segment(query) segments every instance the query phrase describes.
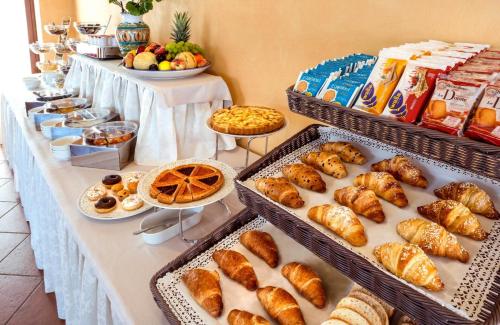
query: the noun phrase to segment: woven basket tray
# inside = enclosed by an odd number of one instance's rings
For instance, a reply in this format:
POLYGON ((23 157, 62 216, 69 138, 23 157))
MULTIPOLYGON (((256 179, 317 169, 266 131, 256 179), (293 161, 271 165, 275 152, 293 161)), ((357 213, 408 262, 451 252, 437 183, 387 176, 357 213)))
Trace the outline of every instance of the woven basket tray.
MULTIPOLYGON (((236 180, 236 186, 240 200, 252 211, 262 216, 307 248, 359 284, 375 293, 388 302, 403 312, 410 315, 423 324, 476 324, 463 316, 456 313, 398 279, 371 264, 371 262, 330 238, 312 226, 243 184, 248 179, 260 171, 320 137, 319 125, 311 125, 288 140, 239 174, 236 180)), ((500 274, 494 275, 495 280, 489 292, 484 293, 488 301, 482 307, 478 316, 482 324, 491 317, 491 313, 498 304, 498 296, 500 292, 500 274)))
POLYGON ((407 123, 376 116, 323 101, 313 97, 309 97, 296 92, 291 87, 286 90, 290 110, 337 127, 351 131, 383 142, 405 150, 410 151, 429 158, 446 162, 453 165, 464 168, 488 177, 500 180, 500 147, 476 141, 463 137, 459 137, 407 123))

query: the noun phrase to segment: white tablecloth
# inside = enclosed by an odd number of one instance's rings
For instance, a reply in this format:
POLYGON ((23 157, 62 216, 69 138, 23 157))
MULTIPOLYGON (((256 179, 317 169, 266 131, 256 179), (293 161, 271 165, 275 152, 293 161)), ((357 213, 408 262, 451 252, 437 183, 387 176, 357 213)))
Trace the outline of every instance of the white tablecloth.
MULTIPOLYGON (((138 229, 142 217, 136 217, 116 222, 101 222, 87 218, 78 211, 76 203, 79 196, 89 185, 97 182, 110 171, 70 166, 70 162, 59 162, 50 155, 48 142, 23 115, 25 97, 15 91, 1 97, 1 127, 5 152, 11 166, 26 216, 30 223, 32 244, 37 267, 43 269, 46 292, 55 292, 59 317, 66 319, 67 324, 166 324, 166 320, 152 298, 149 287, 149 280, 158 270, 190 246, 177 237, 156 247, 145 244, 140 236, 133 236, 132 232, 138 229)), ((220 204, 208 206, 200 224, 186 233, 191 238, 205 235, 227 220, 220 204)), ((233 151, 221 153, 220 159, 234 166, 240 166, 244 159, 244 149, 238 148, 233 151)), ((226 200, 234 214, 243 208, 233 192, 226 200)), ((149 167, 130 164, 123 171, 148 170, 149 167)))
MULTIPOLYGON (((81 97, 89 99, 95 107, 110 108, 119 113, 124 120, 140 122, 135 155, 137 163, 141 165, 159 165, 180 159, 193 157, 202 158, 212 157, 215 153, 216 135, 206 127, 206 121, 214 110, 231 105, 231 95, 225 82, 221 77, 208 74, 202 74, 191 78, 174 80, 145 80, 136 78, 117 65, 120 60, 100 61, 76 54, 72 61, 72 66, 67 76, 65 87, 79 89, 81 97)), ((218 142, 221 150, 231 150, 235 148, 234 138, 222 137, 223 141, 218 142)))

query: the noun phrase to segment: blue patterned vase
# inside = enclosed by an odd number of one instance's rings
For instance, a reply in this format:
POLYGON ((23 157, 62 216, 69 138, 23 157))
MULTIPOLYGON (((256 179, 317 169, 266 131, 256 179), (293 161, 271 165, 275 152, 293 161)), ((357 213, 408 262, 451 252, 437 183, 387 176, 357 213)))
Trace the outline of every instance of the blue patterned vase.
POLYGON ((116 38, 118 42, 122 56, 125 56, 128 52, 137 48, 142 45, 146 46, 148 44, 150 36, 150 29, 148 25, 143 22, 142 16, 134 16, 127 13, 122 14, 123 21, 117 26, 116 33, 116 38))

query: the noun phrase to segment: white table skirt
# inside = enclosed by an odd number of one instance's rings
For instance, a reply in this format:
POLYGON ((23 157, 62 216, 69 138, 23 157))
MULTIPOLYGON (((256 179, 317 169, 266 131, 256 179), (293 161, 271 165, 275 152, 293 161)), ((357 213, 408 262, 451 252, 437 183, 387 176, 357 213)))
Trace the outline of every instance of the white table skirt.
MULTIPOLYGON (((212 112, 219 108, 228 106, 232 103, 230 93, 224 80, 220 77, 207 74, 202 74, 191 78, 175 80, 142 80, 130 75, 123 69, 117 66, 118 60, 100 61, 77 55, 72 58, 72 65, 67 77, 65 87, 78 89, 81 97, 86 98, 92 102, 93 107, 108 108, 118 112, 122 119, 139 122, 140 125, 135 154, 137 163, 141 165, 159 165, 180 159, 193 157, 202 158, 212 157, 215 153, 216 135, 206 127, 206 123, 212 112)), ((236 145, 233 137, 220 137, 219 150, 233 150, 236 145)))

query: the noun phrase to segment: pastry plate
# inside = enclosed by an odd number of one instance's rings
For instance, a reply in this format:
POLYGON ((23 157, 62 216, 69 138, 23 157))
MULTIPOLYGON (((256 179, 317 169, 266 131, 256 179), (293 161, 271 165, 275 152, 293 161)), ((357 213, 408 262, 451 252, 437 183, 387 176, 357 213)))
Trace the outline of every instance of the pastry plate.
POLYGON ((122 69, 126 70, 128 74, 132 75, 139 78, 146 79, 179 79, 191 77, 202 73, 209 68, 210 68, 210 64, 203 67, 190 69, 180 70, 157 71, 141 70, 130 69, 125 67, 122 65, 122 69))
POLYGON ((267 137, 282 130, 286 127, 287 123, 286 118, 283 125, 283 126, 278 129, 274 130, 270 132, 258 134, 248 135, 244 135, 236 134, 226 133, 213 129, 210 124, 210 118, 206 121, 206 126, 212 131, 216 133, 221 135, 234 137, 237 138, 254 138, 267 137))
POLYGON ((315 255, 289 237, 283 232, 261 217, 251 214, 247 209, 216 230, 214 235, 217 239, 210 238, 209 242, 202 242, 183 254, 161 271, 151 281, 151 287, 155 297, 161 299, 160 306, 167 306, 170 324, 188 324, 192 325, 209 324, 226 324, 227 316, 232 309, 245 310, 260 315, 277 325, 263 308, 259 302, 255 291, 250 291, 228 277, 221 271, 211 257, 214 251, 220 249, 228 249, 237 251, 243 254, 252 265, 257 276, 259 287, 272 286, 283 288, 297 300, 307 324, 318 324, 327 319, 339 300, 348 294, 352 286, 353 282, 315 255), (195 268, 204 268, 210 270, 217 270, 220 276, 223 302, 223 314, 216 320, 197 304, 181 280, 182 275, 188 270, 195 268), (286 279, 281 274, 281 268, 286 264, 294 261, 301 262, 312 267, 322 278, 327 296, 327 305, 322 309, 318 309, 300 295, 286 279), (265 231, 271 234, 279 249, 280 259, 279 265, 275 268, 271 268, 262 260, 245 248, 239 241, 240 234, 250 230, 258 230, 265 231), (184 261, 179 263, 175 261, 184 261))
MULTIPOLYGON (((98 182, 84 190, 78 200, 78 204, 77 205, 81 213, 85 215, 90 218, 98 220, 119 220, 129 218, 137 215, 149 210, 153 207, 146 202, 145 201, 143 206, 137 210, 129 211, 122 209, 120 201, 116 197, 110 189, 107 189, 107 195, 115 197, 117 201, 117 207, 112 211, 108 213, 99 213, 95 210, 94 205, 96 201, 91 201, 87 198, 86 193, 88 190, 97 185, 102 185, 102 183, 98 182)), ((123 180, 132 175, 137 174, 145 174, 145 172, 140 172, 131 172, 123 173, 119 174, 123 180)))
POLYGON ((152 170, 143 177, 139 183, 138 188, 138 193, 143 200, 150 205, 167 209, 187 209, 205 206, 220 200, 224 198, 234 190, 234 179, 237 174, 233 168, 222 162, 211 159, 192 159, 179 160, 159 167, 152 170), (186 164, 204 164, 209 165, 218 169, 221 171, 224 177, 224 184, 219 190, 210 196, 203 199, 187 203, 180 203, 166 204, 158 202, 157 200, 150 197, 150 189, 151 185, 159 174, 165 170, 186 164))

